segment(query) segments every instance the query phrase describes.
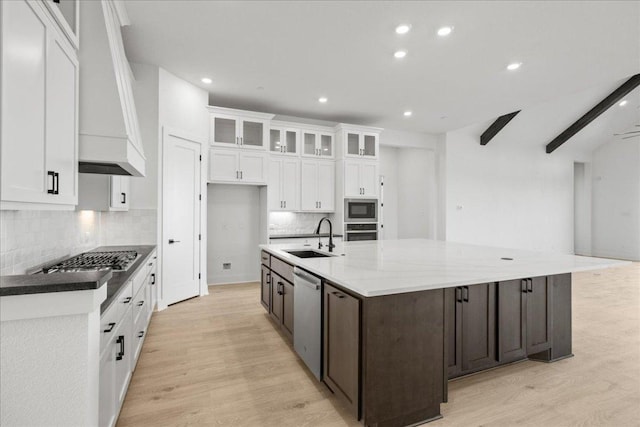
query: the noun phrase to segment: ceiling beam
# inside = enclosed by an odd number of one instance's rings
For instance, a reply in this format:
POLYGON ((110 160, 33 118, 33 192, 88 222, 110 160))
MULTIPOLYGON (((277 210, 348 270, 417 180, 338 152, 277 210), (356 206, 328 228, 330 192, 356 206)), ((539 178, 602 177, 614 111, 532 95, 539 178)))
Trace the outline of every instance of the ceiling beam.
POLYGON ((638 86, 640 85, 640 74, 636 74, 629 79, 594 107, 585 114, 549 143, 546 145, 546 152, 551 153, 558 148, 586 126, 619 101, 638 86))
POLYGON ((492 123, 483 133, 480 138, 480 144, 484 146, 488 144, 488 142, 518 114, 522 110, 519 110, 514 112, 501 116, 492 123))

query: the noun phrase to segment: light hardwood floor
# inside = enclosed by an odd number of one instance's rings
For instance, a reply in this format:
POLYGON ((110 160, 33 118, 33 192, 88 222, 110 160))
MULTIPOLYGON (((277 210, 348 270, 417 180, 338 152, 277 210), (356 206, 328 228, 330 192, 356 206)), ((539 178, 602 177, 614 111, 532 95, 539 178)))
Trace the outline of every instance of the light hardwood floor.
MULTIPOLYGON (((191 300, 172 306, 163 312, 155 313, 118 422, 118 427, 135 426, 346 426, 357 425, 327 389, 308 373, 293 351, 271 322, 259 302, 259 284, 210 287, 211 296, 191 300)), ((449 382, 449 403, 441 405, 444 418, 428 425, 433 426, 640 426, 640 262, 627 267, 575 274, 573 280, 573 350, 575 357, 549 364, 527 361, 449 382)))

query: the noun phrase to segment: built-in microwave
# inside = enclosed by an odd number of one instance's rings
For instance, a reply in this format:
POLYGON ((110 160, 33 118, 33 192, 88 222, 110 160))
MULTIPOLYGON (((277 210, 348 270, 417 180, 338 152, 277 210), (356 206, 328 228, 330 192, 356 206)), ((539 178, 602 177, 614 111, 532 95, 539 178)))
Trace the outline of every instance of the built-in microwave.
POLYGON ((344 220, 346 222, 356 222, 360 223, 367 222, 377 222, 378 218, 378 199, 345 199, 344 220))

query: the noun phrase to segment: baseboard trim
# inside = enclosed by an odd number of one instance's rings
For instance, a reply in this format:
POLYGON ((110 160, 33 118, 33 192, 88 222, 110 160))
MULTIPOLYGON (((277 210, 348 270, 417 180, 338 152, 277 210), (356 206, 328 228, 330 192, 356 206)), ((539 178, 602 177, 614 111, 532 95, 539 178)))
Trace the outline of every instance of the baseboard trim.
POLYGON ((236 285, 246 284, 255 283, 259 283, 259 280, 253 280, 249 281, 236 282, 216 283, 210 283, 209 282, 208 287, 215 286, 236 285))

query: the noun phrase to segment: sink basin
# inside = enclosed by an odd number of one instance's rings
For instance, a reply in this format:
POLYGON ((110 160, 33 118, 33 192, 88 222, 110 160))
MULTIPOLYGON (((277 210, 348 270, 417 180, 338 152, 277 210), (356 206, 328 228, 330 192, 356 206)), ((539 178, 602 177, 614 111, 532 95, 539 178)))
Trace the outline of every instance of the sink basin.
POLYGON ((323 253, 311 250, 286 250, 283 252, 286 252, 294 256, 301 258, 309 258, 326 257, 330 257, 333 255, 330 255, 323 253))

